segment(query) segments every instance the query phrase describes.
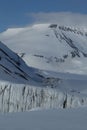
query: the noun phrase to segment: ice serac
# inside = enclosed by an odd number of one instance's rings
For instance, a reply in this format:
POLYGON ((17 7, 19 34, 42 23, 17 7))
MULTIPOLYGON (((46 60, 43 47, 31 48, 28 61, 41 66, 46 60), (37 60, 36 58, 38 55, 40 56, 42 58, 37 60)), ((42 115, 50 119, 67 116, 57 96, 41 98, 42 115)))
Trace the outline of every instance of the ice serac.
POLYGON ((41 88, 31 86, 21 85, 22 86, 15 84, 5 84, 5 83, 2 85, 0 85, 0 112, 15 112, 28 111, 30 110, 39 108, 40 109, 57 108, 73 108, 77 107, 86 106, 87 104, 87 97, 82 97, 71 94, 65 93, 48 88, 41 88))

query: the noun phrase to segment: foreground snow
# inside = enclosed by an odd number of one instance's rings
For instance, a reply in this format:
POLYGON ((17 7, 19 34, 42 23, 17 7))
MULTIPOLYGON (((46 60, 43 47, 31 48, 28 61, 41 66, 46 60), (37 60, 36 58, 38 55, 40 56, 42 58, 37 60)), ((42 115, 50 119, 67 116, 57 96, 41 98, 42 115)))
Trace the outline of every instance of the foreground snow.
POLYGON ((80 109, 73 109, 59 110, 61 109, 57 110, 47 110, 35 111, 20 113, 9 114, 3 115, 5 114, 0 114, 0 129, 3 130, 87 130, 87 108, 84 108, 80 109))

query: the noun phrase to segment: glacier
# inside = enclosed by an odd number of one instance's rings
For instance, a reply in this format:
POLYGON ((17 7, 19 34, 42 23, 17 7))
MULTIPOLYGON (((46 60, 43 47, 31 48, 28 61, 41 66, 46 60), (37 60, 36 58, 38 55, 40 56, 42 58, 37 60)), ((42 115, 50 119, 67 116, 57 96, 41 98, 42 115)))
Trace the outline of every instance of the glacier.
POLYGON ((66 93, 61 91, 56 90, 56 89, 40 87, 30 86, 21 84, 16 84, 4 83, 0 83, 0 112, 5 112, 3 113, 12 112, 19 112, 28 111, 30 110, 39 108, 40 109, 50 109, 57 108, 55 109, 62 108, 71 108, 82 107, 87 106, 87 96, 83 96, 75 94, 66 93))

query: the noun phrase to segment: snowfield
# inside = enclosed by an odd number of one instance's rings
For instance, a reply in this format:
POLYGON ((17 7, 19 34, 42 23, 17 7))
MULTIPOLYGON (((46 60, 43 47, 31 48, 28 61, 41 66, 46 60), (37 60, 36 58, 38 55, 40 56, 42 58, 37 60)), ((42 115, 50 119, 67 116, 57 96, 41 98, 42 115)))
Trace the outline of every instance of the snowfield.
POLYGON ((46 110, 36 111, 32 111, 28 113, 27 112, 21 113, 16 113, 12 114, 14 113, 8 114, 0 114, 0 129, 3 130, 59 130, 57 129, 62 130, 87 130, 87 108, 81 108, 79 109, 70 109, 60 110, 62 109, 54 110, 46 110))

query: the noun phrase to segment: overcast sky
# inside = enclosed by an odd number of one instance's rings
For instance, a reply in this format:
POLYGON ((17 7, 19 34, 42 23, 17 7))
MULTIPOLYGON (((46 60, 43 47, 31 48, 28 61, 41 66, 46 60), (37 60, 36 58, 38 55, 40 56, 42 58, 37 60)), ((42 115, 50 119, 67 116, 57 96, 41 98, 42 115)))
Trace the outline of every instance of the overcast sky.
MULTIPOLYGON (((49 22, 53 20, 51 19, 55 19, 54 22, 56 22, 58 16, 61 17, 60 15, 64 16, 64 20, 66 18, 65 16, 65 12, 68 12, 67 18, 73 13, 78 14, 79 14, 79 21, 80 19, 80 14, 83 14, 85 19, 87 12, 87 0, 0 0, 0 32, 10 27, 18 27, 25 26, 31 24, 35 22, 49 22)), ((66 22, 68 21, 66 20, 65 20, 66 22)))

